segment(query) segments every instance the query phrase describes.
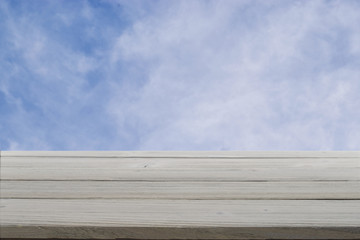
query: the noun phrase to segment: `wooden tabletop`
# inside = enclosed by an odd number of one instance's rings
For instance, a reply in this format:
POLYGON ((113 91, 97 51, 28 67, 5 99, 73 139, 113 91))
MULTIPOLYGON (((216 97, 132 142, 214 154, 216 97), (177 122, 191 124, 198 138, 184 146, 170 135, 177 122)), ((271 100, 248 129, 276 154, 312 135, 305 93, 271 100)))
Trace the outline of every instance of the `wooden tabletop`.
POLYGON ((27 238, 32 239, 231 239, 360 239, 360 152, 153 152, 31 152, 27 151, 15 152, 1 151, 0 156, 1 172, 0 235, 1 239, 27 238))

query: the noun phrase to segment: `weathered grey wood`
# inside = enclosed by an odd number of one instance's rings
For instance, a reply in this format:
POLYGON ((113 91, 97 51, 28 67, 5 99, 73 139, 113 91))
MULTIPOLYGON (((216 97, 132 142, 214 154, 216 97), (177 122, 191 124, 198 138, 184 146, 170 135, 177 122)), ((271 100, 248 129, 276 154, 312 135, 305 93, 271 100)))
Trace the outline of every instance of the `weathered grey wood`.
POLYGON ((323 227, 358 227, 360 223, 360 200, 349 200, 345 201, 337 200, 220 200, 160 200, 118 199, 114 200, 106 199, 25 199, 2 199, 1 208, 2 217, 0 221, 2 227, 19 225, 34 226, 55 226, 59 225, 74 226, 118 226, 141 227, 189 227, 193 226, 208 227, 308 227, 314 226, 323 227))
POLYGON ((311 181, 359 181, 360 177, 360 168, 305 168, 231 168, 193 169, 189 168, 185 169, 148 169, 144 168, 140 169, 123 169, 122 168, 102 168, 96 169, 92 168, 76 169, 36 168, 1 168, 1 176, 3 180, 82 180, 86 181, 93 180, 107 180, 130 181, 220 181, 311 181))
POLYGON ((129 238, 138 239, 360 239, 360 152, 90 152, 23 152, 0 152, 0 231, 0 238, 59 238, 100 239, 129 238))
MULTIPOLYGON (((200 159, 192 157, 178 157, 186 154, 181 154, 176 158, 161 158, 157 157, 147 158, 100 157, 98 152, 79 152, 77 157, 69 156, 68 151, 63 154, 67 157, 60 157, 59 152, 55 153, 56 157, 51 157, 52 152, 44 152, 42 157, 6 157, 2 156, 1 178, 14 180, 135 180, 176 181, 250 181, 255 180, 268 181, 304 181, 327 180, 360 180, 360 158, 347 158, 341 159, 328 157, 324 158, 281 158, 277 157, 259 158, 252 154, 252 158, 218 158, 204 157, 200 159), (96 157, 88 157, 93 153, 96 157)), ((194 153, 195 156, 204 156, 198 153, 194 153)), ((42 155, 36 152, 32 155, 42 155)), ((174 153, 166 153, 170 155, 177 155, 174 153)), ((124 156, 132 155, 130 153, 124 156)), ((19 151, 17 155, 21 155, 19 151)), ((161 152, 156 154, 161 155, 161 152)))
POLYGON ((0 232, 1 239, 8 239, 10 240, 27 238, 38 239, 130 239, 205 239, 209 240, 214 239, 262 240, 269 239, 298 239, 318 239, 341 239, 358 240, 360 232, 358 227, 333 227, 329 228, 309 227, 265 227, 261 228, 255 227, 120 227, 100 227, 76 226, 72 227, 62 226, 44 226, 36 228, 27 226, 10 226, 3 228, 0 232))
POLYGON ((360 180, 360 158, 347 158, 343 159, 331 158, 264 158, 246 158, 230 159, 204 158, 200 159, 192 158, 152 158, 148 159, 144 158, 92 158, 68 157, 64 158, 58 157, 2 157, 1 179, 8 180, 104 180, 179 181, 289 181, 316 181, 333 180, 340 181, 349 180, 356 181, 360 180))
POLYGON ((1 198, 7 198, 34 199, 38 198, 69 199, 144 199, 217 199, 248 199, 252 200, 257 199, 277 199, 281 200, 316 199, 356 199, 360 200, 360 182, 356 181, 344 182, 310 182, 217 182, 142 182, 100 181, 1 181, 1 198))
POLYGON ((121 157, 117 158, 93 157, 12 157, 6 157, 2 156, 2 167, 31 168, 41 169, 46 168, 68 169, 75 168, 113 168, 115 167, 123 169, 140 169, 144 168, 151 169, 188 169, 192 169, 196 168, 200 169, 237 168, 287 168, 291 167, 302 168, 351 168, 355 167, 360 168, 360 157, 356 158, 346 158, 342 159, 334 158, 262 158, 198 158, 193 157, 175 158, 168 157, 164 158, 155 157, 151 158, 125 158, 121 157))
POLYGON ((152 158, 154 157, 159 158, 163 157, 170 158, 184 158, 188 157, 193 158, 275 158, 302 158, 300 159, 309 158, 342 158, 340 159, 349 158, 360 158, 360 151, 2 151, 1 153, 3 157, 23 156, 28 157, 59 157, 63 158, 68 157, 98 157, 102 158, 106 157, 113 158, 111 157, 122 158, 134 158, 138 157, 143 158, 152 158))

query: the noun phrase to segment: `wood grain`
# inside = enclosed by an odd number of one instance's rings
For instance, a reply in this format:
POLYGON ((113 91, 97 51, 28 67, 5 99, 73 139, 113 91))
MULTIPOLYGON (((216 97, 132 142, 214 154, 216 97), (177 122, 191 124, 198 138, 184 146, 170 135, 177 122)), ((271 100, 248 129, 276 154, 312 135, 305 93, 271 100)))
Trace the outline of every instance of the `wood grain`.
POLYGON ((360 181, 360 165, 359 158, 346 158, 340 160, 336 158, 308 158, 304 159, 294 158, 246 158, 228 159, 206 158, 196 159, 198 158, 152 158, 148 159, 142 158, 102 158, 98 157, 94 158, 82 158, 68 157, 64 158, 54 157, 6 157, 2 156, 2 162, 1 175, 3 180, 124 180, 136 181, 134 180, 149 181, 328 181, 346 181, 350 180, 355 181, 360 181))
POLYGON ((1 198, 35 199, 39 198, 68 199, 168 199, 200 199, 217 200, 226 199, 247 199, 251 200, 260 199, 298 200, 313 199, 345 199, 353 200, 360 199, 360 182, 356 181, 334 182, 310 182, 215 182, 153 182, 143 181, 135 182, 129 181, 125 182, 121 181, 1 181, 1 198))
POLYGON ((40 239, 48 238, 67 239, 253 239, 360 239, 360 152, 155 152, 94 152, 90 151, 70 152, 23 151, 7 152, 1 151, 0 156, 0 214, 0 239, 21 239, 27 238, 40 239))
POLYGON ((2 225, 53 226, 61 225, 74 226, 94 226, 163 227, 190 227, 194 226, 205 227, 286 227, 290 226, 297 227, 309 227, 313 226, 324 227, 355 227, 360 225, 360 200, 349 200, 345 201, 337 200, 237 200, 161 200, 151 199, 142 200, 136 199, 122 200, 90 199, 92 200, 76 199, 71 200, 65 199, 2 199, 2 225))
POLYGON ((349 158, 360 158, 360 151, 2 151, 1 153, 3 157, 23 156, 28 157, 58 157, 62 158, 71 157, 89 157, 94 158, 98 157, 102 158, 106 157, 125 158, 129 157, 130 158, 138 157, 143 158, 151 158, 155 157, 158 158, 162 157, 173 158, 216 158, 283 158, 281 157, 290 158, 342 158, 340 159, 349 158))

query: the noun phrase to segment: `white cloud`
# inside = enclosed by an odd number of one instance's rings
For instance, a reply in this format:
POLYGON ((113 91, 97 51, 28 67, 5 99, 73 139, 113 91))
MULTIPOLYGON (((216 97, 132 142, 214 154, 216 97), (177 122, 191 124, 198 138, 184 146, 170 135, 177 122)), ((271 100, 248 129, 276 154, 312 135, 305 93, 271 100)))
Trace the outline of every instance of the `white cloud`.
POLYGON ((243 150, 359 150, 360 138, 355 134, 360 128, 360 96, 360 58, 359 41, 360 4, 356 1, 154 1, 102 1, 95 7, 89 2, 70 2, 63 5, 53 2, 37 7, 36 13, 26 1, 18 9, 5 1, 0 3, 3 31, 0 41, 6 47, 0 48, 0 100, 4 99, 5 103, 0 102, 0 121, 1 141, 7 140, 7 149, 30 150, 243 150))
MULTIPOLYGON (((354 50, 353 38, 360 32, 358 27, 360 6, 355 2, 332 2, 314 1, 282 2, 272 1, 266 5, 261 2, 216 2, 187 1, 157 6, 164 11, 141 18, 127 31, 119 37, 114 47, 112 59, 115 66, 121 62, 142 63, 140 70, 147 73, 140 85, 124 96, 116 97, 122 87, 113 91, 114 96, 109 111, 118 118, 118 131, 138 135, 137 148, 169 150, 173 149, 204 150, 236 149, 243 150, 296 150, 357 149, 360 145, 355 143, 353 132, 360 128, 360 117, 356 110, 360 108, 358 93, 360 89, 359 69, 354 68, 354 61, 358 61, 360 57, 354 50)), ((121 79, 130 82, 139 80, 130 74, 121 79)))

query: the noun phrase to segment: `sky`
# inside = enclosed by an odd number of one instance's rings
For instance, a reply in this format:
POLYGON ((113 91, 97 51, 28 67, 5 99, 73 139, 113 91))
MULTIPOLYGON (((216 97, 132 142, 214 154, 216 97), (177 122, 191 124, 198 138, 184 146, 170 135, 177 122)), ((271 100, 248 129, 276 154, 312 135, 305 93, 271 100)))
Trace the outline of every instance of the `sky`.
POLYGON ((1 0, 0 8, 0 150, 238 150, 242 151, 273 150, 360 150, 360 1, 354 0, 325 1, 309 0, 259 0, 177 1, 99 0, 89 1, 1 0))

